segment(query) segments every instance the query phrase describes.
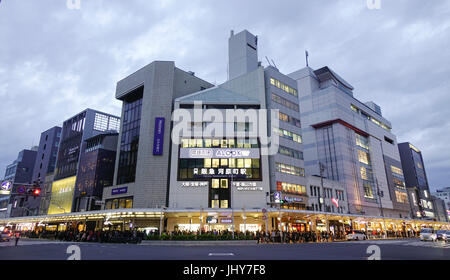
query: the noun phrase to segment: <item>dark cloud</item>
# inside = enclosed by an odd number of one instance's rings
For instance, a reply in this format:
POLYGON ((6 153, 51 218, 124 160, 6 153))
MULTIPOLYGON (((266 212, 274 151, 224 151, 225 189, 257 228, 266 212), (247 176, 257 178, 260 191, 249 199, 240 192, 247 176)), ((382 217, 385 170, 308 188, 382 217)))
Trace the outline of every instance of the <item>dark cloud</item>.
POLYGON ((226 79, 227 61, 227 42, 231 28, 237 32, 247 29, 260 37, 260 59, 265 62, 264 56, 272 58, 283 73, 287 74, 305 66, 304 50, 309 49, 311 66, 315 68, 328 65, 355 87, 355 97, 363 101, 372 100, 382 106, 384 116, 392 122, 399 141, 410 141, 422 150, 425 158, 429 180, 432 187, 446 187, 450 165, 450 153, 447 144, 450 137, 450 87, 449 83, 450 69, 450 2, 443 0, 426 1, 416 0, 381 1, 381 10, 368 10, 366 0, 264 1, 215 1, 81 0, 81 10, 68 10, 65 0, 18 1, 4 0, 0 5, 0 96, 3 112, 0 122, 1 135, 0 171, 16 157, 18 151, 38 142, 40 133, 88 107, 116 114, 120 114, 120 103, 114 99, 115 84, 120 79, 154 60, 174 60, 179 68, 195 71, 197 75, 210 81, 220 83, 226 79))

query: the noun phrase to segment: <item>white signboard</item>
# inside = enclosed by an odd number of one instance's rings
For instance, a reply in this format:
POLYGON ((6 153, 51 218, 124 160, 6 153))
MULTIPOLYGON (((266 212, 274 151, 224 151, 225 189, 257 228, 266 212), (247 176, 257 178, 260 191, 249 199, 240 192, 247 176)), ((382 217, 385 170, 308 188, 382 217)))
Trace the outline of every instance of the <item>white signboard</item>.
POLYGON ((182 187, 208 187, 208 182, 182 182, 182 187))
POLYGON ((237 149, 227 148, 180 148, 180 158, 239 158, 251 158, 255 159, 260 158, 260 153, 259 149, 255 148, 243 149, 235 148, 237 149))

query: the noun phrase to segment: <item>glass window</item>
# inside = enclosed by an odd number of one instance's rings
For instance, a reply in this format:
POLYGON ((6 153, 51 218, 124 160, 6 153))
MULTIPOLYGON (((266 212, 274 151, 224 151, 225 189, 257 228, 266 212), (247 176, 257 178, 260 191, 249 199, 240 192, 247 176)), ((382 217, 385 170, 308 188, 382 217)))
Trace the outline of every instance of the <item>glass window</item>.
POLYGON ((359 162, 363 163, 367 165, 370 165, 370 158, 368 153, 360 150, 358 150, 358 158, 359 162))
POLYGON ((220 165, 224 167, 227 167, 228 165, 228 159, 222 159, 219 161, 221 161, 220 165))
POLYGON ((247 168, 251 168, 252 166, 252 159, 245 159, 244 162, 244 167, 247 168))
POLYGON ((221 179, 220 183, 221 187, 221 188, 228 189, 228 179, 221 179))
POLYGON ((221 200, 221 204, 220 202, 221 205, 220 208, 228 208, 228 200, 221 200))
POLYGON ((211 148, 212 144, 212 143, 211 139, 204 139, 205 147, 206 148, 211 148))
POLYGON ((212 159, 212 167, 214 168, 218 168, 220 163, 220 160, 218 159, 212 159))
POLYGON ((212 179, 212 188, 214 189, 218 189, 219 187, 219 179, 212 179))
POLYGON ((235 168, 236 166, 236 159, 229 159, 229 167, 231 168, 235 168))
POLYGON ((211 200, 211 208, 219 208, 219 200, 211 200))
POLYGON ((237 168, 244 168, 244 159, 237 159, 237 168))
POLYGON ((204 167, 207 168, 211 168, 211 162, 212 160, 208 158, 205 158, 204 161, 204 167))

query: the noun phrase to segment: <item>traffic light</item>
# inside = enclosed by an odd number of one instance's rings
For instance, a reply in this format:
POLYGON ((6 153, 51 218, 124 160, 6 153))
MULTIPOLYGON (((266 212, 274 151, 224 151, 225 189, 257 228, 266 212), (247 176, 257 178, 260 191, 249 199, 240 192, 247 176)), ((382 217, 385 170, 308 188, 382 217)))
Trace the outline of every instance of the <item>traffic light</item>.
POLYGON ((35 196, 39 196, 41 192, 41 189, 39 188, 35 188, 33 191, 33 195, 35 196))

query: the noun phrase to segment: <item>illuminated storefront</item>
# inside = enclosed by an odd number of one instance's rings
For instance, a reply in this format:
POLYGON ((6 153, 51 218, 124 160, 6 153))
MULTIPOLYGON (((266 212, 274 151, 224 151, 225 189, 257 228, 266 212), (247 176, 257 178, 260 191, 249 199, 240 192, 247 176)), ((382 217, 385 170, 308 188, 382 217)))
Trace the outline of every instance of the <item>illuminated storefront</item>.
POLYGON ((75 176, 53 182, 52 187, 51 198, 49 207, 48 211, 48 215, 51 215, 65 213, 70 213, 72 209, 73 198, 75 185, 76 181, 76 176, 75 176))

